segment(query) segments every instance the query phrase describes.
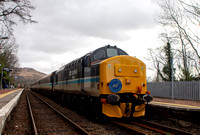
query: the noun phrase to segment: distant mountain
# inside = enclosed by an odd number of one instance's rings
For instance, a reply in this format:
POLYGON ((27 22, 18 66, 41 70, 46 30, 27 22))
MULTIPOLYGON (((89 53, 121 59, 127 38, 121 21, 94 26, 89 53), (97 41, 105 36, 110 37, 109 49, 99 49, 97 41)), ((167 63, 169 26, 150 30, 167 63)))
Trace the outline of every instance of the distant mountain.
POLYGON ((40 79, 46 75, 46 74, 43 73, 36 70, 32 68, 19 68, 15 69, 15 79, 18 83, 28 86, 39 79, 40 79))

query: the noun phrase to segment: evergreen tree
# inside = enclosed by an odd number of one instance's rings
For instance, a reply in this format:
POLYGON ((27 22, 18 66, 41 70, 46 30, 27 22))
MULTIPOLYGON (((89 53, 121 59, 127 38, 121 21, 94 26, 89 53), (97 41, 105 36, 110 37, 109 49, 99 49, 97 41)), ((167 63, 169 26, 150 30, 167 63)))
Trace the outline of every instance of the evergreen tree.
POLYGON ((163 80, 168 81, 172 81, 172 61, 173 57, 171 45, 169 42, 164 46, 164 50, 166 62, 164 65, 163 69, 162 70, 165 77, 165 79, 163 80))

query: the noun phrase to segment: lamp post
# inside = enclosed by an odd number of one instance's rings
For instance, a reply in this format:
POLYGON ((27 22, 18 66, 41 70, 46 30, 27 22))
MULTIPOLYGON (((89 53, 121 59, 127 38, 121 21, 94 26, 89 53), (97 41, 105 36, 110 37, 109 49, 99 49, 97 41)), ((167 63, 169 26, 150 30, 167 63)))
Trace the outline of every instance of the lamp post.
POLYGON ((12 69, 9 69, 9 88, 11 88, 10 82, 11 78, 11 73, 12 69))
POLYGON ((170 59, 172 71, 171 73, 172 85, 171 89, 172 93, 172 100, 174 100, 174 85, 173 72, 173 58, 170 59))

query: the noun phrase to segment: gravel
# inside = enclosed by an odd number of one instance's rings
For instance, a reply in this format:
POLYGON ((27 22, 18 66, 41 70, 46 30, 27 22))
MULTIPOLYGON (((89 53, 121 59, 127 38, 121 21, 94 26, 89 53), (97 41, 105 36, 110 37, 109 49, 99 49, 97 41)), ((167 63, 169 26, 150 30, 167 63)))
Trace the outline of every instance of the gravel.
MULTIPOLYGON (((82 109, 74 109, 62 106, 48 98, 44 97, 46 101, 59 110, 64 114, 74 121, 89 132, 94 135, 100 134, 109 135, 123 135, 132 134, 127 131, 111 124, 109 124, 109 120, 104 120, 95 119, 94 117, 90 117, 90 114, 82 113, 86 110, 82 109)), ((32 127, 30 117, 26 100, 25 93, 23 92, 18 104, 11 114, 11 119, 8 121, 4 131, 2 134, 5 135, 26 135, 31 134, 32 127)), ((153 117, 156 119, 151 119, 152 121, 165 125, 171 126, 185 130, 189 132, 196 133, 200 133, 200 125, 185 121, 172 118, 157 118, 153 117)), ((154 97, 154 101, 159 102, 163 102, 179 104, 188 105, 200 106, 200 101, 176 100, 178 99, 173 100, 165 98, 160 98, 154 97)), ((11 91, 9 90, 5 90, 1 92, 4 93, 11 91)))
MULTIPOLYGON (((99 120, 97 120, 93 117, 89 117, 87 113, 87 115, 79 111, 83 111, 84 110, 80 110, 78 111, 77 109, 73 110, 69 108, 65 107, 64 107, 45 97, 43 97, 47 102, 60 111, 72 120, 82 127, 87 131, 93 135, 99 135, 97 134, 104 135, 126 135, 130 134, 129 132, 119 128, 111 124, 106 120, 105 121, 99 120)), ((31 120, 28 110, 28 107, 26 101, 25 92, 23 92, 20 101, 19 99, 19 103, 16 107, 11 114, 11 118, 7 123, 4 132, 1 134, 6 135, 26 135, 31 134, 32 127, 31 120)))

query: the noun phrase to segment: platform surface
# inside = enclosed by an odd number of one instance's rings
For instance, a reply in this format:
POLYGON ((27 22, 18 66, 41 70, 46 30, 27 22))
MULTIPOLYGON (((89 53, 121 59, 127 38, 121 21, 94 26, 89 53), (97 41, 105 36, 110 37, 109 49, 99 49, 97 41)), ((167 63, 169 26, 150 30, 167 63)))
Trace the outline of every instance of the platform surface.
POLYGON ((17 104, 23 91, 23 89, 15 89, 1 90, 0 88, 0 134, 1 134, 5 125, 5 123, 8 117, 13 109, 17 104))
POLYGON ((3 94, 0 94, 0 109, 6 105, 8 103, 19 93, 21 89, 15 89, 17 90, 13 90, 3 94))
POLYGON ((199 111, 200 113, 200 101, 182 100, 175 100, 177 99, 173 100, 164 98, 155 98, 155 100, 149 103, 149 105, 162 107, 166 108, 170 108, 180 110, 195 111, 199 111))

